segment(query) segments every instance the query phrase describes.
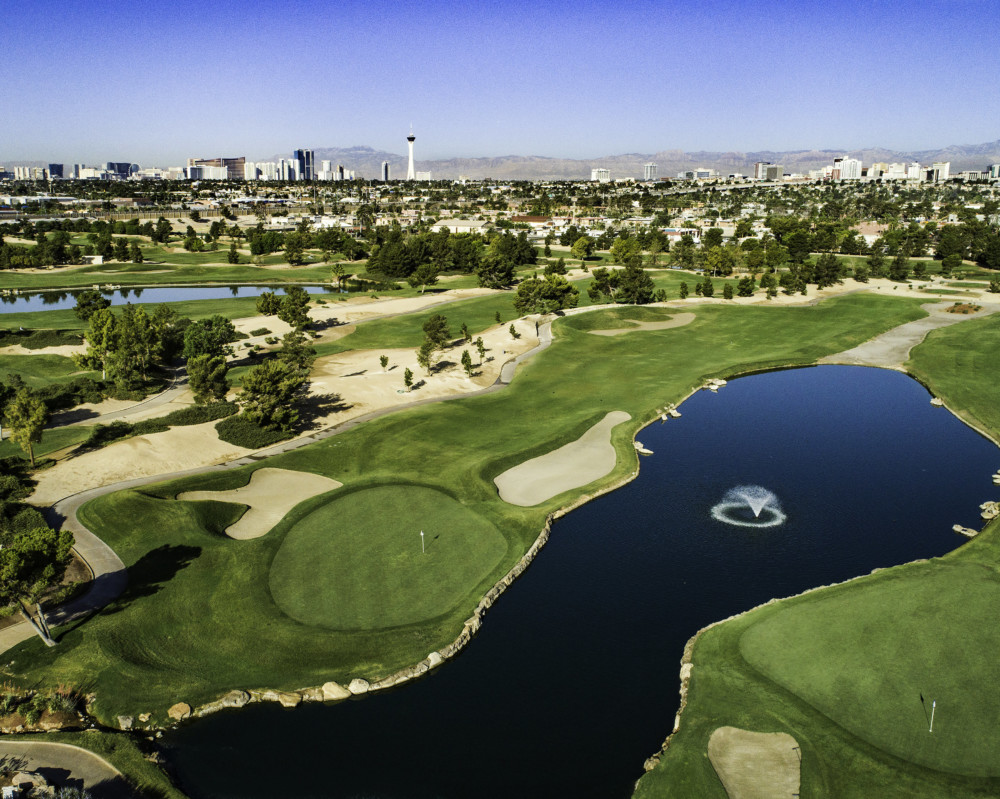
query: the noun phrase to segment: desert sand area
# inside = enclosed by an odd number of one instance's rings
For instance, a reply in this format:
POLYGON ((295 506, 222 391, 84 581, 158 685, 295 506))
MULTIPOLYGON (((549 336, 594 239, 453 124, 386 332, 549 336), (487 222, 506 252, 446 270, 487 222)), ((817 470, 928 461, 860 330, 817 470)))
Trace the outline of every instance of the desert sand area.
POLYGON ((631 419, 630 413, 613 410, 576 440, 545 454, 524 462, 505 471, 494 479, 501 498, 508 503, 524 507, 537 505, 565 491, 580 487, 601 478, 613 470, 617 461, 616 452, 611 442, 611 432, 615 426, 631 419))
POLYGON ((732 727, 720 727, 713 732, 708 743, 709 758, 730 799, 774 799, 778 797, 798 797, 800 788, 800 761, 796 739, 785 733, 756 733, 732 727))
POLYGON ((77 345, 64 345, 48 347, 41 349, 34 349, 26 348, 21 345, 11 345, 0 348, 0 355, 32 355, 36 354, 57 355, 68 357, 72 357, 78 354, 84 354, 87 348, 85 344, 77 345))
MULTIPOLYGON (((537 346, 534 317, 514 322, 521 338, 512 339, 508 324, 493 327, 481 333, 488 355, 481 365, 474 347, 463 343, 436 354, 435 363, 439 369, 429 375, 417 364, 416 349, 350 351, 317 359, 313 366, 309 391, 319 409, 310 429, 299 433, 300 438, 369 413, 399 408, 420 401, 461 396, 490 387, 498 380, 503 364, 537 346), (469 349, 475 365, 473 377, 466 376, 459 363, 462 349, 469 349), (414 375, 414 389, 406 392, 402 374, 409 367, 414 375), (378 360, 383 353, 390 357, 389 367, 383 371, 378 360)), ((212 421, 201 425, 174 427, 164 432, 134 437, 76 457, 70 456, 38 474, 36 488, 29 501, 37 505, 48 505, 77 492, 123 481, 204 467, 242 458, 254 451, 219 441, 212 421)), ((184 389, 169 403, 128 414, 129 422, 162 416, 174 409, 194 403, 190 391, 184 389)))
POLYGON ((268 533, 290 510, 303 501, 341 487, 342 483, 317 474, 269 467, 264 467, 253 472, 247 485, 233 490, 225 491, 192 491, 179 494, 176 499, 184 501, 194 501, 207 500, 248 505, 248 509, 238 521, 225 530, 229 537, 239 540, 255 539, 268 533))

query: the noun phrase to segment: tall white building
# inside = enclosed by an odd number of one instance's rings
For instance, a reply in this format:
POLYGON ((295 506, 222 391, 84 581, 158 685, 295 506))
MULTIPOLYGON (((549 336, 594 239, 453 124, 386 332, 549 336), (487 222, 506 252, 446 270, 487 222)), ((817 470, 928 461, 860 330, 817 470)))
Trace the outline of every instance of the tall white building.
POLYGON ((851 158, 843 158, 840 162, 840 180, 860 180, 862 176, 862 163, 860 160, 851 158))
POLYGON ((989 179, 1000 179, 1000 164, 992 164, 989 168, 989 179))
POLYGON ((656 163, 651 162, 644 165, 644 181, 656 181, 658 168, 656 163))
POLYGON ((407 180, 415 180, 416 178, 414 160, 414 145, 415 137, 412 132, 407 136, 408 146, 408 157, 407 180))
POLYGON ((931 178, 935 182, 948 180, 950 173, 950 162, 934 162, 930 168, 931 178))
POLYGON ((601 182, 602 183, 611 182, 610 170, 603 168, 594 168, 591 172, 591 181, 601 182))

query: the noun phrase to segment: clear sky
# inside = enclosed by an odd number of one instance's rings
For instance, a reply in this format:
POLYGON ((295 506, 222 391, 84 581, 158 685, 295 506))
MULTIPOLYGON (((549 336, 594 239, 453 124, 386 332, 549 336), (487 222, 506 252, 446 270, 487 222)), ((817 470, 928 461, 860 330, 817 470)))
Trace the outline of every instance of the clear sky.
POLYGON ((110 160, 162 166, 181 164, 188 156, 245 155, 251 160, 302 148, 365 145, 405 155, 405 137, 412 123, 419 159, 519 154, 586 158, 631 152, 888 147, 905 151, 1000 140, 1000 2, 994 0, 627 0, 609 3, 578 0, 479 2, 348 0, 5 0, 0 7, 0 161, 35 160, 94 163, 110 160))

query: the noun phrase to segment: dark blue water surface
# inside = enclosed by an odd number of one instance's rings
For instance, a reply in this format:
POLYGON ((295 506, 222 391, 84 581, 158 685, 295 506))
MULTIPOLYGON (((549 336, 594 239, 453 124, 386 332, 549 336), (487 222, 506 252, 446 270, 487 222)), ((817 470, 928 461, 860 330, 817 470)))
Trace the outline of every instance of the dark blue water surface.
MULTIPOLYGON (((279 286, 234 286, 208 286, 137 288, 123 287, 113 290, 100 289, 101 293, 110 300, 113 306, 127 304, 154 304, 183 301, 240 297, 256 297, 267 291, 283 294, 285 290, 279 286)), ((0 314, 53 310, 71 309, 75 307, 77 295, 87 287, 70 291, 51 291, 12 295, 0 295, 0 314)), ((303 286, 306 290, 315 293, 317 289, 334 290, 328 286, 303 286)))
POLYGON ((716 395, 701 391, 682 405, 683 418, 645 428, 638 438, 656 454, 642 459, 639 479, 573 512, 554 525, 550 542, 524 575, 486 616, 482 630, 461 655, 423 679, 393 691, 335 705, 306 705, 294 710, 260 704, 202 719, 164 737, 167 751, 184 790, 194 797, 627 797, 648 757, 671 730, 678 706, 679 662, 685 642, 702 626, 773 598, 952 549, 964 540, 950 530, 954 523, 978 527, 978 504, 996 494, 989 475, 1000 466, 1000 451, 943 409, 932 407, 926 389, 900 373, 858 367, 828 366, 756 375, 733 381, 716 395), (733 485, 759 484, 776 493, 788 518, 784 525, 758 531, 727 525, 710 518, 710 510, 733 485))

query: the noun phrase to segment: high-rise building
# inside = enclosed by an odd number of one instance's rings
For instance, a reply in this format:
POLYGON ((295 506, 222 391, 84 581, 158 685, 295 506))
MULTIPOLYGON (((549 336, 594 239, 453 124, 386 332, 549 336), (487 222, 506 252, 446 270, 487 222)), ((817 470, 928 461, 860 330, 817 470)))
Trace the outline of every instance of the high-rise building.
POLYGON ((331 172, 331 160, 321 160, 321 171, 326 172, 331 172))
POLYGON ((381 180, 384 182, 389 182, 390 178, 390 170, 388 161, 383 161, 381 167, 381 180))
POLYGON ((415 136, 412 134, 412 128, 410 133, 407 137, 408 145, 408 157, 407 180, 416 180, 414 160, 414 146, 415 136))
POLYGON ((601 182, 603 183, 610 182, 610 170, 603 168, 593 168, 591 172, 591 181, 601 182))
POLYGON ((992 164, 989 168, 989 179, 1000 179, 1000 164, 992 164))
POLYGON ((48 166, 49 177, 62 179, 64 175, 64 164, 49 163, 48 166))
POLYGON ((314 161, 314 150, 299 149, 294 151, 293 158, 298 163, 298 169, 301 180, 311 180, 315 178, 314 161))
POLYGON ((860 160, 851 158, 840 158, 839 168, 840 172, 839 176, 841 180, 859 180, 862 176, 862 163, 860 160))
POLYGON ((644 181, 656 181, 658 167, 656 163, 649 162, 644 165, 644 181))
POLYGON ((950 173, 950 162, 934 162, 930 169, 930 179, 935 182, 948 180, 950 173))
POLYGON ((753 177, 757 180, 764 180, 766 177, 766 171, 768 166, 772 166, 770 162, 756 162, 754 165, 754 172, 753 177))
POLYGON ((345 168, 342 164, 338 164, 335 173, 334 180, 341 181, 345 180, 345 168))
POLYGON ((198 166, 225 167, 227 171, 227 179, 232 180, 242 180, 244 176, 244 168, 246 161, 245 157, 239 157, 237 158, 223 158, 201 159, 188 158, 187 166, 198 166))

